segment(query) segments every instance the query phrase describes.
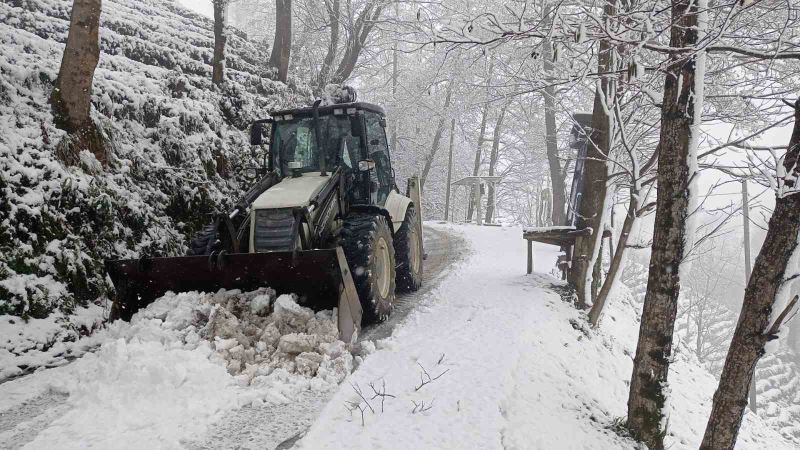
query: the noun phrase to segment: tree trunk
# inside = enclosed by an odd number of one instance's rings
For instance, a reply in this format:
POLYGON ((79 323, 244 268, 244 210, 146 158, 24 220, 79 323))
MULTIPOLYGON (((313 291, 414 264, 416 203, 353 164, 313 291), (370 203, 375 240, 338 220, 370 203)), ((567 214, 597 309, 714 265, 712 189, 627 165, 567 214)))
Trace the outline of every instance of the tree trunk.
POLYGON ((420 178, 420 188, 424 187, 428 174, 440 145, 441 138, 443 134, 450 106, 452 93, 453 81, 451 80, 447 86, 445 101, 435 133, 429 154, 426 156, 424 166, 420 178))
POLYGON ((292 0, 276 0, 276 24, 274 42, 269 64, 277 71, 277 81, 287 82, 288 77, 288 73, 291 50, 292 32, 292 0))
POLYGON ((104 138, 90 117, 93 76, 99 60, 100 51, 99 44, 99 23, 102 6, 102 0, 74 0, 70 18, 70 26, 59 73, 49 100, 51 105, 55 125, 69 133, 74 140, 60 157, 67 164, 77 164, 77 154, 80 149, 88 148, 101 163, 106 163, 108 158, 104 138))
POLYGON ((448 222, 450 215, 450 205, 451 189, 452 175, 453 155, 455 124, 455 118, 451 119, 448 161, 446 190, 445 203, 444 220, 448 222))
MULTIPOLYGON (((502 133, 502 127, 505 114, 511 102, 507 102, 501 109, 493 132, 493 139, 492 148, 490 156, 489 172, 489 176, 494 176, 499 155, 500 137, 502 133)), ((485 217, 485 223, 491 223, 495 210, 495 185, 491 182, 488 189, 487 206, 485 217)))
MULTIPOLYGON (((557 141, 557 130, 555 114, 555 87, 551 84, 554 82, 553 73, 554 68, 553 59, 552 43, 550 39, 544 39, 542 59, 544 73, 546 77, 546 84, 543 96, 544 102, 546 150, 549 168, 552 192, 552 211, 551 218, 553 225, 567 225, 565 213, 566 205, 566 192, 565 181, 561 166, 557 141)), ((548 3, 545 7, 544 15, 548 16, 553 10, 548 3)))
MULTIPOLYGON (((399 75, 399 67, 397 43, 394 43, 392 51, 392 101, 393 105, 398 105, 397 90, 399 75)), ((399 150, 397 147, 400 114, 397 114, 391 122, 390 145, 390 151, 399 154, 399 150)), ((399 19, 398 3, 395 3, 395 16, 399 19)))
MULTIPOLYGON (((581 198, 576 214, 576 229, 592 228, 592 234, 585 237, 577 237, 573 248, 571 269, 568 273, 568 281, 576 290, 578 308, 585 309, 594 298, 592 290, 594 265, 600 254, 604 223, 604 217, 608 175, 608 159, 611 146, 613 120, 606 111, 611 111, 613 99, 616 95, 616 81, 612 75, 603 77, 595 93, 590 136, 584 165, 581 198)), ((598 57, 598 73, 612 72, 615 66, 612 50, 607 41, 601 39, 598 57)), ((606 2, 603 16, 610 17, 615 14, 615 1, 606 2)))
POLYGON ((699 362, 703 362, 702 352, 703 346, 702 330, 703 324, 703 312, 702 308, 698 308, 698 314, 696 320, 696 326, 697 330, 695 346, 696 346, 696 353, 699 362))
MULTIPOLYGON (((690 246, 692 234, 688 220, 693 173, 690 168, 696 164, 696 151, 702 102, 703 79, 695 80, 696 65, 704 66, 705 60, 703 51, 688 55, 671 53, 666 73, 662 109, 662 121, 659 144, 660 149, 657 176, 658 185, 653 239, 646 292, 628 400, 628 426, 633 436, 641 440, 653 450, 663 450, 665 393, 672 350, 674 327, 680 290, 680 267, 690 246)), ((670 48, 693 48, 698 40, 698 4, 690 0, 672 0, 672 19, 670 48)))
MULTIPOLYGON (((398 103, 397 96, 397 83, 400 77, 400 63, 398 60, 397 42, 392 47, 392 102, 395 107, 398 103)), ((396 114, 392 121, 392 125, 390 143, 390 151, 399 153, 400 149, 397 146, 397 134, 400 127, 400 122, 401 114, 396 114)), ((394 14, 396 19, 400 20, 400 10, 399 3, 394 3, 394 14)))
POLYGON ((225 48, 227 39, 226 26, 226 20, 228 0, 214 0, 213 4, 214 16, 214 35, 215 39, 214 46, 214 51, 212 61, 213 72, 212 75, 212 83, 216 85, 222 84, 224 79, 225 59, 225 48))
POLYGON ((589 319, 591 324, 596 327, 599 323, 602 311, 616 279, 621 273, 624 260, 626 246, 632 229, 636 219, 636 198, 632 192, 628 208, 628 213, 625 218, 619 239, 617 242, 617 249, 611 261, 608 273, 596 298, 589 313, 589 319))
MULTIPOLYGON (((328 13, 330 24, 330 42, 320 70, 317 86, 320 92, 323 91, 330 77, 330 72, 336 56, 339 40, 340 22, 340 0, 331 0, 331 3, 325 2, 328 13)), ((393 94, 394 92, 394 83, 393 85, 393 94)), ((391 150, 394 150, 393 145, 391 150)))
POLYGON ((60 128, 71 133, 78 131, 91 123, 90 113, 93 76, 99 60, 99 22, 101 11, 101 0, 74 0, 71 14, 70 27, 59 73, 50 100, 53 110, 55 124, 60 128))
MULTIPOLYGON (((700 448, 704 450, 723 450, 733 449, 748 400, 748 395, 757 362, 765 353, 765 343, 778 338, 777 334, 787 311, 784 305, 777 305, 777 295, 786 279, 785 275, 788 263, 796 249, 800 223, 800 196, 795 191, 787 194, 777 196, 775 209, 770 220, 766 238, 755 262, 752 273, 746 288, 740 315, 713 400, 712 408, 702 444, 700 448)), ((795 165, 800 155, 800 99, 795 104, 795 121, 794 128, 783 165, 787 172, 786 185, 796 191, 797 169, 795 165)))
MULTIPOLYGON (((493 70, 493 59, 490 59, 486 89, 486 102, 481 113, 481 118, 480 129, 478 137, 474 162, 472 176, 479 176, 482 157, 482 148, 485 141, 485 135, 488 116, 490 110, 489 93, 491 82, 491 77, 493 70)), ((469 202, 467 209, 467 222, 471 222, 474 212, 474 206, 473 202, 469 202)), ((470 198, 473 198, 476 194, 476 186, 470 186, 470 198)))

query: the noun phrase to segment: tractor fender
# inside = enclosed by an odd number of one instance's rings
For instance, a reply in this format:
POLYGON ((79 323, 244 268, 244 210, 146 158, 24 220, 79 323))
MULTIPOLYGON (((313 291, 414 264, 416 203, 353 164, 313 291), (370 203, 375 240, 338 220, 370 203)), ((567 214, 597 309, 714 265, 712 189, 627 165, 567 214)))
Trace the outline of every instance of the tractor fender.
POLYGON ((395 231, 394 224, 391 220, 391 216, 388 210, 382 207, 375 205, 352 205, 350 208, 351 211, 357 213, 363 213, 382 216, 386 218, 392 236, 394 236, 395 231))
POLYGON ((385 208, 388 212, 393 225, 394 230, 398 230, 402 224, 406 214, 409 205, 412 204, 412 200, 408 197, 404 196, 393 190, 389 194, 385 204, 385 208))

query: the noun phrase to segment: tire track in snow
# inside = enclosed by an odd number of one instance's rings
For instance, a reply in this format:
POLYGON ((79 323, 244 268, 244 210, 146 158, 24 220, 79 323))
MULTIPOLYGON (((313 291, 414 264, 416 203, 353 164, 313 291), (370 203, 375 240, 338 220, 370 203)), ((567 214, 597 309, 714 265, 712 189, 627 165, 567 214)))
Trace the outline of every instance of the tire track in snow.
POLYGON ((0 448, 7 449, 19 449, 34 439, 36 435, 64 413, 68 408, 65 402, 68 396, 64 394, 48 391, 13 408, 0 412, 0 448))
MULTIPOLYGON (((287 449, 292 447, 305 433, 335 392, 324 393, 305 392, 292 403, 280 405, 247 406, 235 411, 210 429, 202 440, 186 443, 185 447, 194 450, 203 450, 221 448, 250 449, 287 449)), ((382 323, 368 327, 363 330, 359 340, 377 340, 391 336, 396 326, 403 321, 423 297, 436 287, 453 266, 467 254, 467 245, 463 238, 442 230, 426 227, 424 231, 426 259, 424 265, 423 286, 419 291, 400 295, 396 299, 392 313, 389 319, 382 323)))
MULTIPOLYGON (((335 392, 323 393, 306 391, 292 403, 275 405, 247 406, 233 412, 220 421, 198 440, 184 443, 185 448, 200 450, 222 448, 234 448, 239 449, 290 448, 306 431, 335 392)), ((441 230, 426 226, 425 233, 425 249, 427 256, 422 288, 417 292, 402 294, 397 297, 392 316, 386 322, 368 327, 363 331, 360 340, 377 340, 391 336, 394 330, 429 292, 436 288, 455 263, 462 260, 468 251, 464 239, 441 230)), ((49 391, 18 406, 0 413, 0 448, 17 449, 32 441, 42 431, 69 409, 66 401, 68 396, 49 391)))

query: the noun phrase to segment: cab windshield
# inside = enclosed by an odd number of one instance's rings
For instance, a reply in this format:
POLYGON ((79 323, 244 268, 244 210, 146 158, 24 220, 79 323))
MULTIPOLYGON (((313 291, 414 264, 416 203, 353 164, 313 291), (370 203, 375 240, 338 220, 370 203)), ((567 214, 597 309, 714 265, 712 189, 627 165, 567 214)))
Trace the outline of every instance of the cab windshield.
POLYGON ((353 135, 353 126, 350 116, 342 115, 325 115, 319 117, 319 127, 321 135, 320 144, 323 148, 318 148, 313 117, 299 118, 288 121, 276 122, 272 146, 272 153, 274 160, 274 168, 283 176, 289 175, 293 171, 289 167, 290 161, 295 163, 291 165, 301 172, 313 172, 320 171, 320 156, 324 155, 326 159, 326 170, 332 170, 341 165, 351 169, 360 159, 360 139, 353 135))

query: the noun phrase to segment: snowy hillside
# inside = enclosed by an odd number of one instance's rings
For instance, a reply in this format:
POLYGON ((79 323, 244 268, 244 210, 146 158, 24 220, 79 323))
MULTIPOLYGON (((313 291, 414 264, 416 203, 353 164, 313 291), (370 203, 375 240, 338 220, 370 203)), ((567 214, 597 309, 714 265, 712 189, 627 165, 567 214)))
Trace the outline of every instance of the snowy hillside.
POLYGON ((61 61, 72 2, 65 0, 1 0, 0 5, 0 158, 0 309, 4 331, 0 335, 0 359, 35 347, 46 348, 56 341, 71 340, 100 323, 104 311, 91 303, 103 304, 109 288, 102 266, 103 259, 156 254, 182 254, 189 236, 209 220, 209 214, 231 202, 241 191, 241 165, 253 165, 245 135, 248 122, 272 108, 305 102, 307 92, 268 80, 262 71, 266 48, 248 43, 242 34, 233 33, 228 40, 228 83, 220 90, 211 86, 212 22, 168 0, 108 0, 103 3, 100 34, 101 59, 93 83, 93 117, 112 142, 113 158, 105 169, 86 151, 74 162, 60 151, 63 132, 55 128, 47 101, 61 61), (20 325, 32 318, 34 326, 20 325))

